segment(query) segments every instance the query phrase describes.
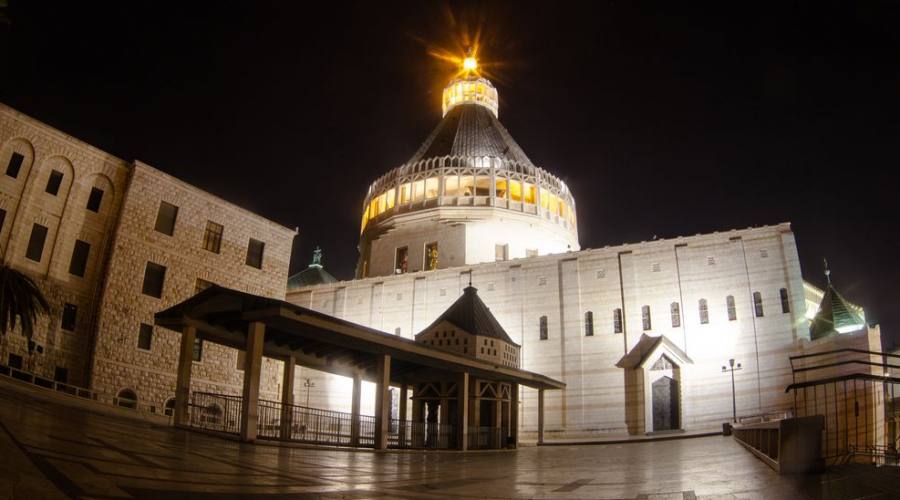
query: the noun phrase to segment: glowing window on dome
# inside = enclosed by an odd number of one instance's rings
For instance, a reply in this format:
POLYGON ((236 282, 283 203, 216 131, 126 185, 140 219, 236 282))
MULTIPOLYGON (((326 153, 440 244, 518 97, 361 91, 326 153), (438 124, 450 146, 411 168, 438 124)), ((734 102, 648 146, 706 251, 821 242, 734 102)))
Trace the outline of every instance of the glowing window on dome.
POLYGON ((362 216, 361 228, 361 232, 364 230, 367 224, 368 220, 368 208, 366 208, 363 213, 362 216))
POLYGON ((490 177, 484 176, 478 176, 475 181, 475 196, 490 196, 490 177))
POLYGON ((392 188, 386 192, 386 201, 387 209, 393 209, 395 205, 395 189, 392 188))
POLYGON ((459 178, 456 176, 448 176, 444 178, 444 196, 459 196, 459 178))
POLYGON ((559 209, 558 207, 559 205, 559 199, 555 195, 551 193, 549 196, 549 208, 548 206, 549 211, 553 214, 557 214, 559 209))
POLYGON ((532 184, 528 183, 524 183, 524 202, 531 204, 535 204, 536 200, 536 187, 532 184))
POLYGON ((494 195, 498 198, 505 199, 507 198, 508 184, 507 180, 504 178, 496 178, 496 195, 494 195))
POLYGON ((548 209, 549 205, 549 192, 543 189, 542 190, 540 194, 541 207, 545 209, 548 209))
POLYGON ((369 210, 369 218, 370 220, 374 219, 377 215, 377 199, 373 198, 370 203, 369 210))
POLYGON ((408 204, 410 201, 411 187, 411 183, 406 183, 401 185, 399 189, 400 197, 400 204, 408 204))
POLYGON ((567 208, 566 204, 562 201, 561 202, 560 200, 558 208, 559 206, 558 215, 562 218, 566 218, 567 210, 566 211, 567 208))
POLYGON ((475 187, 475 181, 473 176, 460 176, 459 183, 459 187, 461 196, 467 196, 469 197, 474 195, 475 187))
POLYGON ((435 177, 426 179, 425 184, 425 199, 435 199, 438 195, 438 189, 439 185, 438 182, 438 178, 435 177))
POLYGON ((514 180, 510 180, 509 186, 509 196, 512 201, 522 201, 522 191, 521 182, 514 180))
POLYGON ((383 194, 379 195, 377 199, 377 200, 378 206, 377 204, 378 214, 379 214, 383 213, 386 209, 386 196, 383 192, 383 194))
POLYGON ((421 201, 424 197, 424 190, 425 180, 421 180, 413 182, 413 201, 421 201))

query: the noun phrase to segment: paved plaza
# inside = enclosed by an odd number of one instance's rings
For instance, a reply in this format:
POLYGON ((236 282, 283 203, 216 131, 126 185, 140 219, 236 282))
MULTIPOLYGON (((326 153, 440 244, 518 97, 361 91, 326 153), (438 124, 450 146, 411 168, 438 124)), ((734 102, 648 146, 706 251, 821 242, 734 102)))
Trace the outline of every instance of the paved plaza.
POLYGON ((120 410, 91 412, 36 395, 33 390, 11 389, 6 382, 0 383, 0 498, 167 498, 295 498, 304 499, 429 498, 704 499, 900 498, 900 474, 897 470, 847 466, 829 474, 804 477, 779 476, 730 439, 719 436, 679 440, 609 445, 534 447, 526 446, 517 451, 472 452, 374 452, 249 445, 112 414, 120 410))

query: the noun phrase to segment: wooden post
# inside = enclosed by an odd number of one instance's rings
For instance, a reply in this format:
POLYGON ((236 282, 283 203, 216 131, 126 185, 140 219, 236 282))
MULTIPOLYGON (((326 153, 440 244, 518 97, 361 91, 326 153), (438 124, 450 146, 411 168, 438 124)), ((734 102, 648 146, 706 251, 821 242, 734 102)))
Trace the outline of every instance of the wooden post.
POLYGON ((360 372, 355 372, 353 378, 351 413, 351 446, 359 447, 360 429, 360 417, 361 395, 361 385, 362 381, 360 372))
POLYGON ((543 444, 544 438, 544 389, 539 389, 538 392, 538 445, 543 444))
POLYGON ((387 448, 391 403, 390 383, 391 367, 391 356, 387 354, 377 354, 376 373, 375 418, 375 449, 379 450, 383 450, 387 448))
POLYGON ((193 349, 196 336, 196 328, 191 326, 183 326, 182 332, 177 375, 175 398, 174 421, 176 426, 187 426, 190 424, 189 419, 189 412, 191 376, 193 357, 193 349))
POLYGON ((258 401, 265 328, 265 324, 260 322, 251 322, 248 327, 245 362, 241 419, 241 440, 250 442, 254 441, 257 435, 258 415, 258 401))
POLYGON ((284 358, 284 366, 282 387, 281 408, 281 421, 280 438, 283 440, 288 440, 292 438, 293 420, 294 386, 296 360, 293 354, 284 358))
MULTIPOLYGON (((412 430, 411 434, 412 440, 412 446, 416 448, 420 448, 424 446, 424 423, 423 400, 414 398, 412 401, 412 430)), ((414 389, 414 395, 416 392, 415 387, 414 389)))
POLYGON ((519 386, 516 382, 511 385, 511 394, 510 413, 509 417, 510 421, 509 428, 509 432, 512 439, 512 448, 518 448, 518 432, 519 390, 519 386))
MULTIPOLYGON (((441 398, 439 402, 439 416, 437 429, 438 431, 438 448, 448 448, 450 436, 441 431, 445 429, 449 422, 449 399, 445 398, 441 398)), ((443 383, 441 385, 442 393, 447 394, 447 384, 443 383)))
POLYGON ((402 449, 406 444, 407 414, 408 385, 404 383, 401 387, 399 403, 398 428, 398 437, 399 445, 402 449))
POLYGON ((478 379, 474 378, 470 378, 470 393, 474 396, 469 399, 469 425, 474 427, 474 436, 475 434, 474 447, 476 448, 480 448, 480 436, 482 429, 481 415, 480 411, 481 399, 479 395, 478 379))
POLYGON ((499 449, 503 447, 502 442, 503 442, 502 429, 502 399, 498 396, 493 402, 493 409, 492 413, 493 421, 492 423, 494 439, 492 444, 495 449, 499 449))
POLYGON ((467 451, 468 447, 468 422, 469 412, 468 408, 469 398, 469 376, 468 372, 463 372, 459 377, 457 385, 457 417, 458 427, 457 431, 458 439, 457 437, 458 448, 463 451, 467 451))

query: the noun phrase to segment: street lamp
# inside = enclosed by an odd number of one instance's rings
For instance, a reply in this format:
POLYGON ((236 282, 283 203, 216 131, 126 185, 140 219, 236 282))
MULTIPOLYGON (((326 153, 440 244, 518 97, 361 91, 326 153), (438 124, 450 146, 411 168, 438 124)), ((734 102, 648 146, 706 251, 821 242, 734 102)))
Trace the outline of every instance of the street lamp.
POLYGON ((735 385, 734 372, 742 369, 740 362, 735 366, 735 359, 729 359, 729 367, 722 366, 722 373, 731 372, 732 388, 733 412, 733 423, 737 423, 736 414, 736 404, 735 385))
POLYGON ((305 377, 304 386, 307 390, 306 405, 307 409, 309 407, 310 389, 316 386, 315 385, 314 381, 313 383, 310 378, 306 378, 305 377))

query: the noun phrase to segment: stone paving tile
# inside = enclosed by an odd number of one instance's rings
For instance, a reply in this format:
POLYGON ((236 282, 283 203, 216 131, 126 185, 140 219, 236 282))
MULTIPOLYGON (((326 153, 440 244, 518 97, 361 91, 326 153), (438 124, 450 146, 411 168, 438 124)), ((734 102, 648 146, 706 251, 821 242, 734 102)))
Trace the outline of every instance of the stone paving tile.
POLYGON ((801 477, 778 475, 730 439, 719 436, 683 440, 584 446, 524 447, 515 452, 469 453, 387 453, 250 445, 130 419, 79 410, 0 388, 0 498, 48 498, 229 499, 246 498, 353 499, 423 499, 468 498, 482 500, 516 498, 555 499, 730 500, 900 498, 900 469, 878 469, 862 466, 844 466, 824 474, 801 477))

